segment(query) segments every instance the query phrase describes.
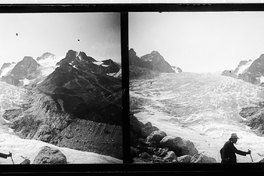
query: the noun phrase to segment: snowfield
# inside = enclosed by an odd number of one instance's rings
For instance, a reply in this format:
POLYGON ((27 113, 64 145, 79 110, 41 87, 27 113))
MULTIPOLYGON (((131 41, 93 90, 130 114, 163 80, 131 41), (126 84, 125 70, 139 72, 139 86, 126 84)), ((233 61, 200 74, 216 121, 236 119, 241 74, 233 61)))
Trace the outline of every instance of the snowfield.
POLYGON ((16 63, 12 63, 11 65, 3 69, 1 74, 0 75, 0 79, 2 76, 6 76, 10 71, 13 71, 11 70, 15 67, 16 63))
MULTIPOLYGON (((7 154, 10 152, 13 154, 13 159, 15 164, 18 164, 24 160, 23 157, 30 159, 31 163, 33 163, 34 159, 40 150, 40 148, 44 146, 48 146, 56 148, 60 150, 66 157, 69 164, 86 164, 93 163, 91 164, 106 163, 122 163, 122 161, 118 159, 108 156, 98 154, 90 152, 86 152, 60 147, 55 146, 38 140, 22 139, 14 134, 10 128, 8 128, 6 124, 9 122, 2 118, 2 116, 5 110, 8 109, 18 108, 23 102, 26 98, 26 94, 27 90, 22 88, 16 87, 0 81, 0 152, 7 154)), ((13 164, 10 157, 6 159, 0 157, 0 164, 13 164)))
MULTIPOLYGON (((130 86, 130 97, 138 100, 143 101, 140 111, 134 114, 142 123, 150 122, 161 130, 172 136, 178 136, 193 142, 200 153, 203 153, 208 156, 213 157, 219 162, 221 161, 219 150, 229 138, 232 133, 237 133, 239 138, 236 146, 237 149, 247 151, 249 148, 252 152, 252 156, 255 163, 264 158, 264 137, 258 136, 247 126, 242 122, 246 120, 242 118, 239 113, 243 107, 255 106, 259 102, 264 100, 264 88, 234 78, 222 76, 218 74, 203 73, 199 74, 193 73, 182 73, 178 74, 163 74, 153 79, 145 80, 132 80, 130 86)), ((252 162, 249 155, 245 156, 237 155, 237 162, 252 162)))

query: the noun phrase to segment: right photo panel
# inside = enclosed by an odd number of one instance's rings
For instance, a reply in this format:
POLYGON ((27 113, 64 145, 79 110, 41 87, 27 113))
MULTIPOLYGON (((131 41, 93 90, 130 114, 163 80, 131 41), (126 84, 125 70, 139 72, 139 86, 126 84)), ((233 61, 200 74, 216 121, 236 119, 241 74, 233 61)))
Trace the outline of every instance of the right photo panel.
POLYGON ((232 12, 137 12, 129 13, 129 92, 130 124, 130 150, 133 163, 243 163, 262 162, 264 155, 264 137, 264 125, 263 121, 264 113, 264 22, 264 12, 236 11, 232 12))

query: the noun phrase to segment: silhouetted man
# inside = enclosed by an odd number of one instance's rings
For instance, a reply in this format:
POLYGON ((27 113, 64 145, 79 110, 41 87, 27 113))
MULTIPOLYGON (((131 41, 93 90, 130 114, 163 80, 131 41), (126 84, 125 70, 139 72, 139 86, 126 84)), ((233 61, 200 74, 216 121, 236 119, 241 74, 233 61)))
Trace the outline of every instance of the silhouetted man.
POLYGON ((229 141, 226 142, 220 152, 221 153, 221 157, 222 159, 221 163, 228 164, 233 163, 237 163, 236 158, 236 154, 242 155, 245 156, 248 154, 251 154, 251 152, 249 149, 248 152, 241 151, 236 149, 236 147, 234 146, 239 138, 238 138, 236 133, 232 133, 230 138, 229 141))

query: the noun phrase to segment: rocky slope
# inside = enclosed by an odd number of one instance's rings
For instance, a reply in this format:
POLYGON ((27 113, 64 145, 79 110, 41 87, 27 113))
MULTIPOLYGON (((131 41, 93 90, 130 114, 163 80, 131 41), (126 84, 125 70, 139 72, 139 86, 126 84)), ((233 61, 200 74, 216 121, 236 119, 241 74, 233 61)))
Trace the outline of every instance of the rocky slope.
POLYGON ((130 117, 130 125, 131 129, 130 133, 131 139, 130 141, 131 145, 130 150, 133 163, 216 163, 215 159, 198 152, 194 145, 191 141, 183 139, 180 137, 167 136, 165 132, 160 130, 149 122, 145 124, 137 120, 135 116, 131 114, 130 117))
POLYGON ((248 68, 248 69, 241 74, 238 75, 238 78, 251 83, 256 84, 262 84, 264 82, 263 78, 264 74, 264 57, 263 53, 260 57, 253 61, 251 65, 248 68))
MULTIPOLYGON (((59 67, 42 82, 37 87, 38 90, 50 96, 56 101, 60 102, 61 109, 74 115, 79 118, 83 119, 112 124, 122 124, 122 120, 121 116, 122 112, 122 104, 121 97, 122 99, 121 88, 122 90, 121 80, 107 75, 106 74, 113 71, 107 67, 100 65, 94 64, 95 60, 91 57, 87 57, 84 52, 78 53, 74 51, 69 51, 64 59, 63 59, 58 63, 59 67)), ((109 62, 109 67, 115 67, 111 64, 114 62, 109 62)))
POLYGON ((159 52, 155 51, 153 51, 149 54, 147 54, 139 58, 134 50, 135 49, 130 49, 129 52, 129 75, 131 79, 138 78, 151 78, 156 76, 160 73, 179 73, 183 71, 178 67, 173 67, 161 56, 159 52))
MULTIPOLYGON (((120 66, 111 60, 107 60, 100 63, 91 57, 82 52, 76 52, 71 50, 67 53, 65 58, 58 62, 54 71, 43 79, 44 80, 30 87, 24 103, 20 106, 12 109, 6 110, 3 116, 6 120, 10 121, 9 125, 20 137, 28 139, 36 139, 63 147, 67 147, 84 151, 94 152, 115 157, 121 159, 122 155, 122 90, 121 79, 110 76, 108 74, 120 71, 120 66)), ((48 57, 39 58, 38 61, 43 61, 48 58, 52 59, 51 55, 47 53, 48 57)))
POLYGON ((242 108, 242 109, 239 114, 239 115, 248 120, 245 123, 249 126, 259 135, 263 136, 264 134, 264 104, 263 102, 259 102, 261 103, 257 104, 254 106, 242 108))

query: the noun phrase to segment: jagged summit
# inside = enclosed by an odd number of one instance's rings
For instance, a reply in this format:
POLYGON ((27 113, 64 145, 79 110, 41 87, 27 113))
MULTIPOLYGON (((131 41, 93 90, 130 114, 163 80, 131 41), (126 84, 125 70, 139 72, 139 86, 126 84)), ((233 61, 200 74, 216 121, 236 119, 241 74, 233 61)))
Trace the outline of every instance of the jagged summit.
POLYGON ((58 65, 66 68, 67 67, 71 67, 80 71, 86 72, 89 73, 94 73, 107 75, 111 73, 118 73, 121 68, 119 65, 110 59, 106 60, 100 61, 95 60, 94 58, 86 55, 86 53, 82 52, 78 52, 73 50, 69 50, 66 55, 66 57, 56 64, 58 65))
POLYGON ((136 55, 136 53, 134 49, 132 48, 129 49, 129 54, 133 54, 136 55))
POLYGON ((181 67, 172 66, 169 64, 159 52, 154 50, 149 54, 147 54, 141 57, 138 57, 134 49, 132 47, 129 51, 129 74, 131 79, 136 78, 151 78, 156 76, 160 73, 181 73, 182 71, 181 67))
POLYGON ((66 64, 75 65, 79 63, 87 63, 85 62, 91 63, 97 61, 93 58, 88 56, 83 52, 78 52, 73 50, 69 50, 66 55, 66 57, 56 64, 59 65, 66 64))

